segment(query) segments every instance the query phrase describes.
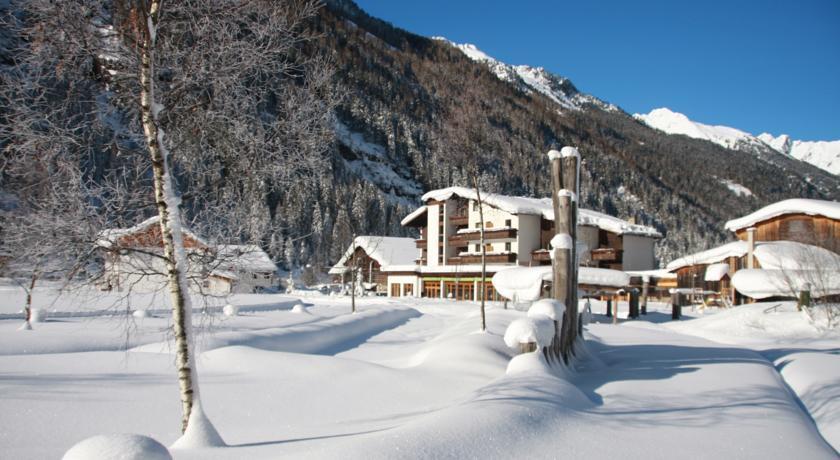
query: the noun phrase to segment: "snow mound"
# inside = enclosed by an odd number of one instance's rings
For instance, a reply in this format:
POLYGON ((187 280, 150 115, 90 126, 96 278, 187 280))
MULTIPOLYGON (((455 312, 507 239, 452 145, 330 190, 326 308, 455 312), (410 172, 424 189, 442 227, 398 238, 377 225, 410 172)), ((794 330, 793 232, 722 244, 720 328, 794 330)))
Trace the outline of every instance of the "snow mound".
POLYGON ((544 316, 556 321, 561 321, 566 309, 566 307, 564 303, 554 299, 541 299, 532 304, 527 313, 527 317, 534 318, 540 316, 544 316))
POLYGON ((61 459, 65 460, 173 460, 167 448, 152 438, 135 434, 111 434, 109 435, 98 435, 84 440, 71 447, 61 459))
POLYGON ((239 312, 239 307, 231 304, 228 304, 223 307, 223 313, 224 315, 229 317, 234 316, 238 316, 239 312))
POLYGON ((518 355, 512 358, 507 367, 506 371, 506 375, 522 374, 527 373, 551 373, 549 365, 545 359, 543 353, 535 352, 537 353, 526 353, 518 355))
POLYGON ((30 322, 45 322, 47 318, 47 311, 42 309, 32 308, 30 311, 30 322))
POLYGON ((291 310, 292 313, 301 314, 311 314, 306 308, 303 304, 296 304, 291 310))
POLYGON ((150 316, 148 310, 144 309, 139 309, 132 312, 132 316, 135 318, 146 318, 150 316))
POLYGON ((507 328, 504 335, 504 340, 507 346, 511 348, 518 348, 521 343, 536 343, 540 347, 549 345, 554 337, 554 323, 548 318, 543 316, 541 317, 532 317, 516 319, 507 328))
POLYGON ((204 413, 201 407, 200 403, 195 403, 192 408, 186 432, 170 447, 173 449, 191 449, 213 447, 226 447, 225 443, 213 425, 204 413))

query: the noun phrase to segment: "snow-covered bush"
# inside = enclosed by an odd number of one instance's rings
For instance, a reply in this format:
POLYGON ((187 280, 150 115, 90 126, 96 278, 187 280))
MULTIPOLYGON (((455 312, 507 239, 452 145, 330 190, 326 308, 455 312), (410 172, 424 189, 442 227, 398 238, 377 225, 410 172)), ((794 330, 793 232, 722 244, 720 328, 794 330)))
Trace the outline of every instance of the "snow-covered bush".
POLYGON ((555 299, 540 299, 532 304, 527 313, 528 317, 532 318, 540 316, 545 316, 555 321, 561 321, 566 309, 566 307, 564 303, 555 299))
POLYGON ((233 316, 238 316, 239 312, 239 307, 235 305, 229 304, 228 304, 223 307, 223 314, 228 317, 233 316))
POLYGON ((157 441, 149 437, 133 434, 111 434, 95 436, 84 440, 71 447, 62 458, 63 460, 173 460, 168 449, 157 441))
POLYGON ((538 348, 549 345, 554 337, 554 325, 551 319, 545 316, 522 318, 513 321, 506 330, 504 337, 504 341, 508 347, 518 349, 521 344, 530 343, 536 343, 538 348))

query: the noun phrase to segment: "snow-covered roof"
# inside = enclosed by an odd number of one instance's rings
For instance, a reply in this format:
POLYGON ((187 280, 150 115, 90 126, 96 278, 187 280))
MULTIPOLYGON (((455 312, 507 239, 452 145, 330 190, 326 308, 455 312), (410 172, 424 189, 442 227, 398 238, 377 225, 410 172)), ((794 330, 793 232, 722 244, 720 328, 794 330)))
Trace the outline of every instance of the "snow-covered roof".
POLYGON ((343 272, 345 268, 345 263, 353 253, 355 248, 360 248, 364 250, 367 255, 378 262, 383 269, 389 266, 414 266, 414 261, 421 257, 421 250, 416 247, 415 239, 411 238, 372 236, 357 236, 354 241, 342 257, 333 267, 330 271, 331 274, 339 274, 343 272))
POLYGON ((755 299, 762 299, 772 297, 796 297, 800 291, 807 288, 811 291, 812 296, 817 298, 829 295, 840 295, 840 270, 823 268, 818 270, 743 269, 737 272, 732 279, 733 286, 742 294, 755 299))
MULTIPOLYGON (((754 255, 763 269, 809 269, 821 266, 840 266, 840 256, 823 248, 798 242, 786 241, 755 242, 754 255)), ((724 245, 677 259, 669 263, 665 268, 669 271, 674 271, 684 267, 695 265, 707 265, 721 262, 730 257, 742 257, 747 254, 749 247, 747 241, 735 241, 724 245)))
POLYGON ((667 269, 655 269, 653 270, 629 270, 624 272, 633 277, 641 277, 645 281, 649 281, 653 278, 660 279, 676 279, 677 275, 668 271, 667 269))
MULTIPOLYGON (((551 198, 536 198, 511 196, 482 192, 481 194, 482 202, 490 206, 512 214, 520 214, 539 215, 548 220, 554 221, 553 204, 551 198)), ((659 238, 663 236, 654 228, 642 225, 634 224, 612 216, 595 211, 580 208, 578 212, 578 225, 597 227, 616 234, 629 234, 659 238)), ((471 200, 478 200, 474 189, 455 186, 431 191, 423 195, 421 199, 424 203, 430 200, 444 201, 453 197, 459 197, 471 200)), ((419 208, 402 221, 404 222, 412 220, 421 212, 419 208)))
POLYGON ((276 272, 277 268, 266 252, 256 245, 219 245, 217 248, 217 256, 220 262, 218 267, 212 274, 229 278, 235 279, 237 273, 272 273, 276 272))
MULTIPOLYGON (((154 225, 158 225, 160 218, 159 216, 153 216, 133 226, 128 228, 106 229, 100 232, 97 245, 105 248, 109 248, 119 239, 125 236, 141 233, 145 231, 154 225)), ((182 232, 202 245, 209 246, 206 241, 195 234, 185 226, 181 225, 182 232)))
POLYGON ((730 231, 735 231, 753 226, 757 223, 782 215, 789 214, 795 214, 818 215, 840 220, 840 202, 810 199, 803 199, 802 198, 785 200, 768 205, 746 216, 729 221, 725 224, 725 228, 730 231))
POLYGON ((720 281, 724 276, 729 274, 729 264, 725 263, 715 263, 707 266, 705 274, 704 281, 720 281))
MULTIPOLYGON (((535 267, 515 267, 497 272, 492 278, 492 282, 495 288, 502 296, 515 301, 534 301, 540 298, 543 281, 551 281, 553 277, 552 266, 537 266, 535 267)), ((614 287, 618 288, 627 286, 630 281, 630 276, 622 271, 589 267, 579 267, 578 275, 578 284, 614 287)))
POLYGON ((401 226, 405 226, 409 224, 414 220, 423 215, 427 210, 427 206, 423 205, 414 211, 409 214, 401 221, 401 226))

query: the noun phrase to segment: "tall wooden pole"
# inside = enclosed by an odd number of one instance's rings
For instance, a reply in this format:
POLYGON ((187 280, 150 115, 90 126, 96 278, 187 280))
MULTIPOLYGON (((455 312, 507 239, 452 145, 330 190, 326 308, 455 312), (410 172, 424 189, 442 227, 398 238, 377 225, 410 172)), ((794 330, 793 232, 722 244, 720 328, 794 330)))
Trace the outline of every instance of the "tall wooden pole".
POLYGON ((578 308, 578 267, 576 243, 577 239, 577 234, 580 156, 576 148, 567 146, 561 150, 562 164, 562 182, 563 188, 570 197, 569 218, 569 233, 572 237, 571 258, 569 262, 569 275, 567 281, 569 292, 569 300, 566 311, 570 313, 569 322, 570 327, 567 339, 567 348, 569 352, 574 352, 574 342, 580 333, 577 326, 578 308))
POLYGON ((560 325, 561 337, 558 348, 563 359, 566 363, 573 352, 574 343, 577 337, 577 264, 575 252, 576 219, 576 208, 579 154, 575 148, 565 147, 559 152, 553 150, 547 153, 551 162, 552 200, 554 211, 554 225, 555 235, 552 241, 553 259, 553 281, 554 297, 568 307, 560 325))
MULTIPOLYGON (((562 188, 562 176, 561 153, 552 149, 548 154, 551 167, 552 199, 554 219, 554 234, 567 233, 568 229, 561 221, 564 214, 561 209, 559 192, 562 188)), ((556 247, 552 247, 552 263, 553 267, 552 290, 553 298, 565 304, 567 299, 568 289, 566 278, 565 267, 567 266, 568 252, 556 247)), ((555 358, 560 358, 562 348, 561 343, 562 337, 565 332, 565 315, 562 319, 555 320, 555 337, 551 346, 552 353, 555 358)))

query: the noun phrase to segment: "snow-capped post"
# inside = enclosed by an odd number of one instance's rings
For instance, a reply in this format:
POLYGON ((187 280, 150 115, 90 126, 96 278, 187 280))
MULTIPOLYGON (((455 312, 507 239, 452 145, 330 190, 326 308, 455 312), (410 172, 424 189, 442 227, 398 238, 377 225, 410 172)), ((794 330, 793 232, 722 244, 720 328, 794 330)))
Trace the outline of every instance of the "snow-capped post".
POLYGON ((578 305, 578 262, 576 242, 577 242, 578 201, 580 193, 580 155, 576 147, 566 146, 561 149, 562 175, 562 184, 564 189, 571 193, 569 211, 569 232, 573 243, 570 249, 569 274, 567 279, 568 291, 568 304, 574 307, 567 310, 569 330, 568 336, 563 337, 567 344, 566 348, 569 352, 573 352, 574 342, 580 333, 577 326, 578 305))
POLYGON ((536 320, 542 318, 549 320, 553 327, 553 335, 550 341, 543 350, 547 358, 553 353, 551 346, 555 344, 559 344, 562 339, 559 325, 562 320, 567 309, 563 303, 555 299, 542 299, 533 303, 527 312, 527 316, 536 320))
POLYGON ((755 239, 756 227, 751 227, 746 230, 747 232, 748 251, 747 256, 747 268, 751 269, 755 268, 755 259, 754 255, 755 245, 755 239))
POLYGON ((606 303, 606 309, 605 316, 607 317, 611 317, 613 316, 612 309, 612 300, 611 298, 607 298, 606 303))
POLYGON ((218 433, 200 409, 200 402, 191 320, 192 309, 186 275, 187 261, 182 234, 179 201, 171 171, 169 154, 164 139, 164 133, 160 126, 160 113, 163 108, 155 99, 155 84, 156 72, 154 68, 157 30, 161 5, 160 0, 152 0, 134 15, 133 31, 137 34, 140 54, 140 97, 141 119, 147 147, 151 158, 155 201, 160 220, 160 228, 173 312, 173 329, 175 340, 176 363, 182 406, 182 431, 186 436, 189 425, 196 424, 195 430, 202 430, 200 436, 213 445, 225 445, 218 433))
MULTIPOLYGON (((551 165, 552 199, 554 214, 554 236, 551 241, 553 270, 552 287, 554 299, 566 305, 570 304, 572 292, 576 290, 576 285, 571 289, 570 277, 573 276, 573 256, 574 240, 571 233, 571 229, 574 225, 571 211, 573 192, 563 188, 563 177, 562 172, 564 157, 562 153, 552 149, 548 154, 551 165)), ((572 311, 566 311, 559 328, 561 335, 554 337, 551 348, 552 354, 556 357, 561 357, 567 363, 571 342, 563 339, 571 334, 575 328, 570 325, 572 311)))
POLYGON ((647 275, 643 277, 642 295, 641 302, 641 314, 646 316, 647 312, 647 306, 649 289, 650 279, 647 275))
POLYGON ((619 307, 622 296, 627 292, 623 289, 619 289, 619 290, 615 292, 613 297, 614 299, 614 309, 612 319, 612 324, 617 324, 618 320, 619 311, 619 307))

